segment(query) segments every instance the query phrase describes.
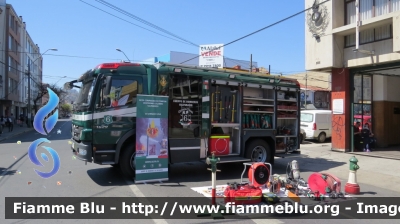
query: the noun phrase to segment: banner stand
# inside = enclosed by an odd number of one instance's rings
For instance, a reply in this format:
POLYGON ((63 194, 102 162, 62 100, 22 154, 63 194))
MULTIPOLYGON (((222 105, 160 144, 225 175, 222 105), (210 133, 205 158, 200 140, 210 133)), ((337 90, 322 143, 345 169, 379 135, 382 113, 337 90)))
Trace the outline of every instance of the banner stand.
POLYGON ((144 183, 168 181, 168 166, 169 162, 168 155, 168 104, 169 97, 167 96, 144 95, 138 94, 137 99, 136 133, 136 155, 135 159, 136 167, 136 172, 135 183, 144 183))

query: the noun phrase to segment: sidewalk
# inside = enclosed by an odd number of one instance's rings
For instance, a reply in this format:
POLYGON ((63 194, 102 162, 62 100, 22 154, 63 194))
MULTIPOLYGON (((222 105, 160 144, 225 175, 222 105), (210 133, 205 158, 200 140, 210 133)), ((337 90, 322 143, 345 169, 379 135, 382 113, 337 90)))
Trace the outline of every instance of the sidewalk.
MULTIPOLYGON (((372 157, 383 158, 387 159, 400 160, 400 150, 397 150, 397 147, 395 150, 382 148, 382 149, 373 150, 370 152, 345 152, 348 154, 352 154, 356 155, 372 157)), ((317 144, 310 143, 306 144, 302 144, 300 148, 302 151, 303 147, 304 149, 318 147, 327 147, 331 148, 331 143, 327 143, 317 144)), ((342 152, 337 152, 340 153, 342 152)))
MULTIPOLYGON (((350 153, 337 152, 331 150, 331 143, 326 143, 324 147, 319 144, 314 144, 306 146, 305 145, 301 147, 302 154, 306 156, 305 158, 298 158, 300 169, 309 170, 315 172, 327 172, 335 175, 344 180, 348 180, 349 170, 349 160, 353 155, 358 159, 360 168, 357 172, 357 180, 360 184, 363 183, 368 184, 400 193, 399 185, 400 187, 400 172, 397 171, 399 161, 395 159, 377 158, 368 153, 362 155, 350 153)), ((343 187, 346 183, 342 183, 343 187)))
POLYGON ((35 130, 32 128, 27 128, 26 124, 25 123, 23 127, 21 127, 15 123, 14 126, 12 133, 8 131, 8 127, 4 127, 3 129, 3 133, 0 136, 0 143, 5 140, 9 139, 9 138, 23 134, 30 131, 35 130))

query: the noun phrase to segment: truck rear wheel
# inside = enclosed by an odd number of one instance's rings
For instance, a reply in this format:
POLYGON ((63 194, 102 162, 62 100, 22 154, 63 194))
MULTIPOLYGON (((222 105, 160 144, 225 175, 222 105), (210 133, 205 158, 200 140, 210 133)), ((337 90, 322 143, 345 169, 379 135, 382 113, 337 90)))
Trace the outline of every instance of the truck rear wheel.
POLYGON ((120 156, 120 160, 119 162, 120 166, 119 166, 122 173, 125 177, 130 178, 130 179, 135 177, 135 160, 136 152, 135 143, 130 143, 126 145, 125 145, 120 156))
POLYGON ((247 144, 246 145, 246 158, 252 159, 250 160, 253 162, 263 162, 272 163, 271 152, 269 145, 263 140, 259 139, 256 140, 254 140, 247 144))

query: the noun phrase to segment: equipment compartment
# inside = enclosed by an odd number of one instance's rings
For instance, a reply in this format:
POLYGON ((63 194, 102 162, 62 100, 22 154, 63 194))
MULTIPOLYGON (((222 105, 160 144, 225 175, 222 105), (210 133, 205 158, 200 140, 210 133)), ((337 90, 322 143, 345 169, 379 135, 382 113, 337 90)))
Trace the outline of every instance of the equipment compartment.
POLYGON ((247 129, 272 129, 274 126, 274 89, 262 89, 257 85, 253 84, 256 86, 246 87, 243 88, 243 109, 242 128, 247 129))

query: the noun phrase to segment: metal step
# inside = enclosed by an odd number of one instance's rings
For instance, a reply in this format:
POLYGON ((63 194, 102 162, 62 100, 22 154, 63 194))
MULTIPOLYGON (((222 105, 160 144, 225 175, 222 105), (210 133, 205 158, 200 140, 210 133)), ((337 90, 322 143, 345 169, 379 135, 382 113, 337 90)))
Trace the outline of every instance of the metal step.
MULTIPOLYGON (((217 156, 215 157, 220 158, 220 161, 217 163, 227 163, 244 162, 248 162, 252 160, 238 156, 227 156, 221 157, 217 156)), ((207 161, 205 159, 201 160, 201 161, 205 163, 207 161)))

